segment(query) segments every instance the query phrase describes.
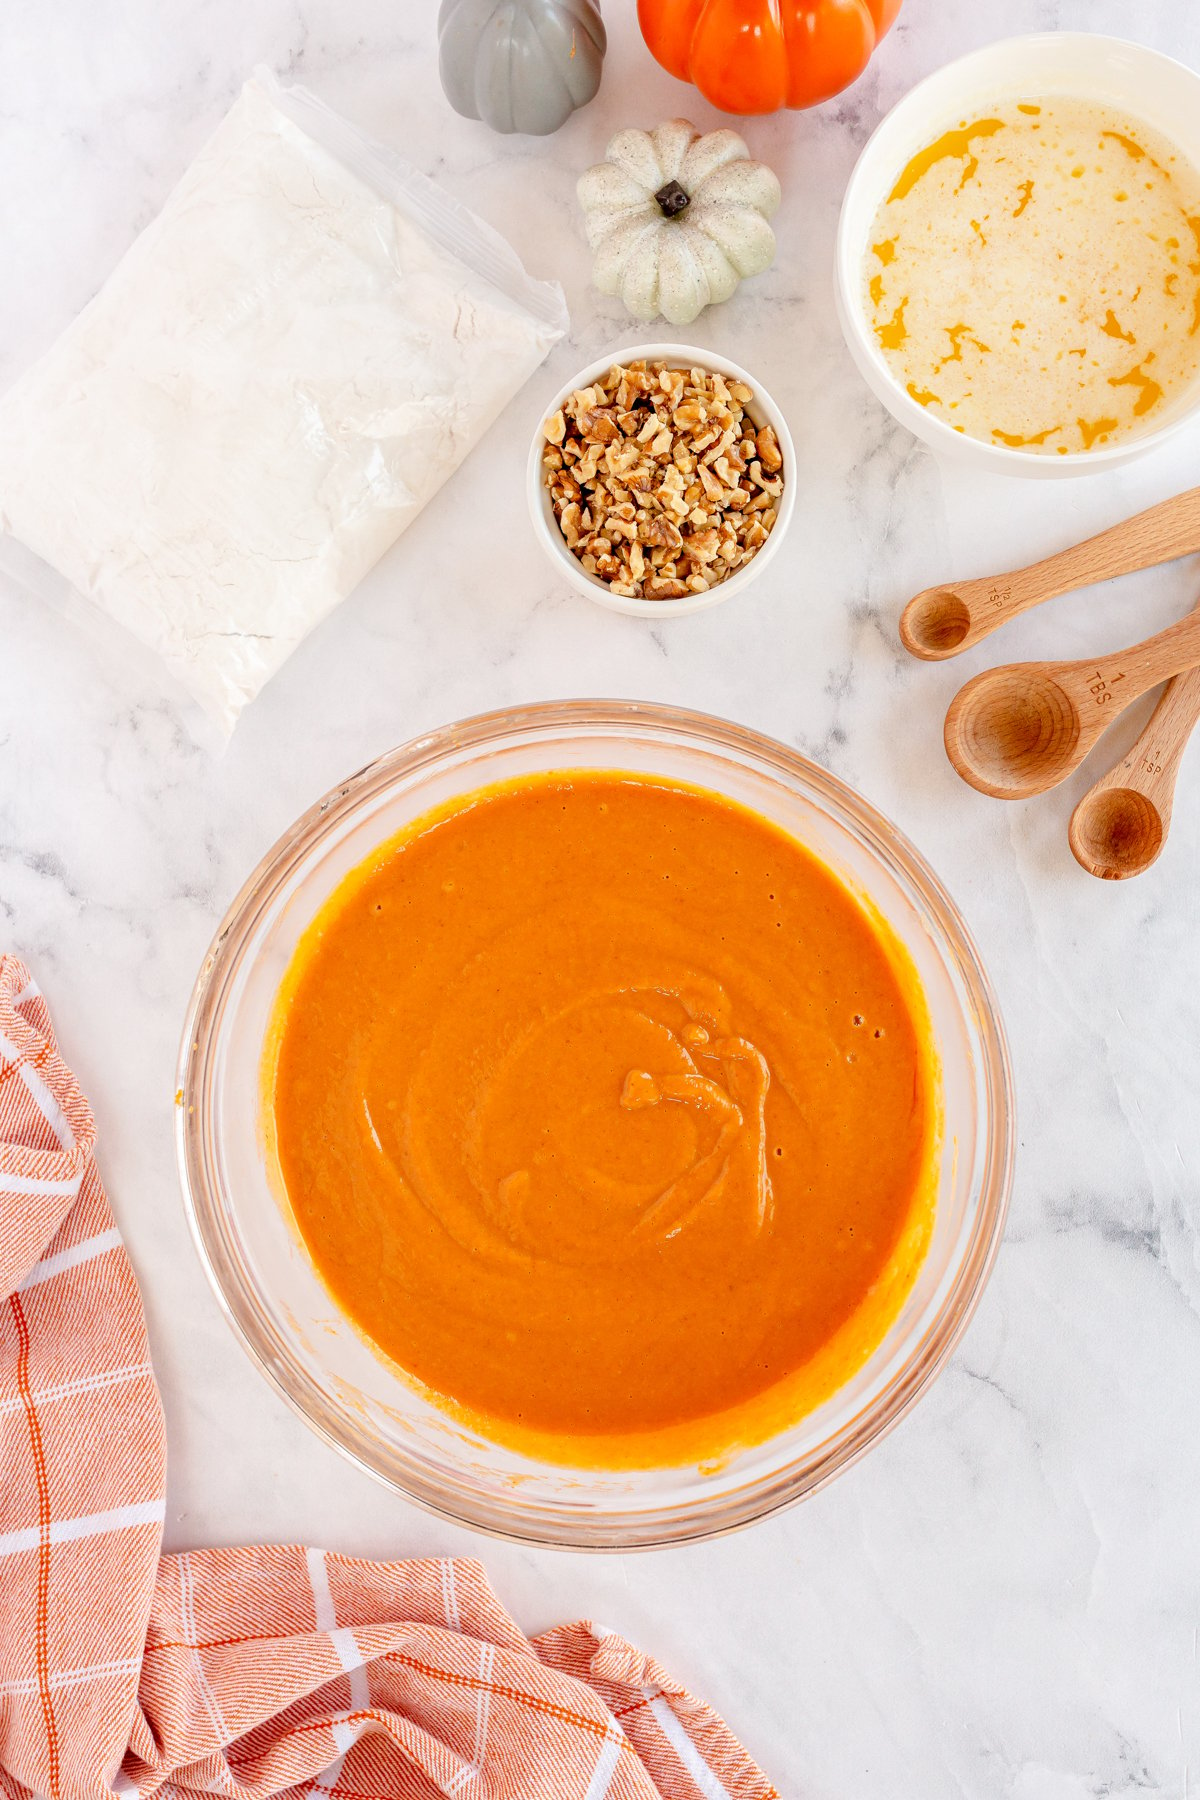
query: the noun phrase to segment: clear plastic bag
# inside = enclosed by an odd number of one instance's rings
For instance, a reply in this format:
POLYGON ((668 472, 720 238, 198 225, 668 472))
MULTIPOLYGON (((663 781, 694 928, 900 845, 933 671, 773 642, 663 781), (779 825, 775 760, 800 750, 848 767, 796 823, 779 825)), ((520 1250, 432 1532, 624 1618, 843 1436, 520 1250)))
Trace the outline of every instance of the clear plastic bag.
MULTIPOLYGON (((152 651, 225 731, 302 638, 348 594, 462 460, 568 327, 561 289, 530 278, 505 240, 396 155, 366 140, 313 95, 258 72, 171 195, 87 308, 0 402, 0 527, 37 559, 47 593, 65 582, 152 651)), ((33 558, 9 557, 27 583, 33 558)))

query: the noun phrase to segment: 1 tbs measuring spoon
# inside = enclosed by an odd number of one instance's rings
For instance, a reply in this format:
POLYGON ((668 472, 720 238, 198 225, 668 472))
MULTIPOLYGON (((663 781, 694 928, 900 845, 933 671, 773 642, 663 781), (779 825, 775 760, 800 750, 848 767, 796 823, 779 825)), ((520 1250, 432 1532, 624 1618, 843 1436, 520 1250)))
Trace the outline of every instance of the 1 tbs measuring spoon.
POLYGON ((998 576, 929 589, 912 598, 901 615, 899 630, 903 645, 913 656, 930 661, 944 660, 973 646, 1009 619, 1057 595, 1170 560, 1200 550, 1200 488, 1194 488, 1154 506, 1078 544, 1027 567, 998 576))
POLYGON ((1041 793, 1058 784, 1077 768, 1099 737, 1130 703, 1154 686, 1200 664, 1200 612, 1195 612, 1147 640, 1094 660, 1011 664, 986 671, 969 681, 955 697, 945 718, 944 739, 947 755, 959 775, 978 790, 998 798, 1019 799, 1041 793))

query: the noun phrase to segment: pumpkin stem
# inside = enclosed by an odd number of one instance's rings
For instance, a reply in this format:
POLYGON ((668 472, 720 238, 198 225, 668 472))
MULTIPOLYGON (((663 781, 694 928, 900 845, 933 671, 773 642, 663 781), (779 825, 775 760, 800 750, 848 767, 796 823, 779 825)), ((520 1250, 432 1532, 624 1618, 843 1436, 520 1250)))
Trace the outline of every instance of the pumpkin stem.
POLYGON ((672 218, 681 214, 690 204, 690 196, 678 180, 672 179, 666 183, 655 193, 654 197, 665 217, 672 218))

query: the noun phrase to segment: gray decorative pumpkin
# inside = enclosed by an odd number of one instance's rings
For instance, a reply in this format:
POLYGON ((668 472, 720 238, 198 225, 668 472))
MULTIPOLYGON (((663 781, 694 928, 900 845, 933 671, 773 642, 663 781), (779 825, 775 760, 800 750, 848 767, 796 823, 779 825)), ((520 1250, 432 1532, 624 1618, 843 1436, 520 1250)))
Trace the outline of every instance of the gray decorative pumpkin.
POLYGON ((463 116, 479 119, 498 132, 544 135, 557 130, 574 111, 592 99, 599 87, 607 37, 596 0, 441 0, 438 23, 440 80, 452 107, 463 116))

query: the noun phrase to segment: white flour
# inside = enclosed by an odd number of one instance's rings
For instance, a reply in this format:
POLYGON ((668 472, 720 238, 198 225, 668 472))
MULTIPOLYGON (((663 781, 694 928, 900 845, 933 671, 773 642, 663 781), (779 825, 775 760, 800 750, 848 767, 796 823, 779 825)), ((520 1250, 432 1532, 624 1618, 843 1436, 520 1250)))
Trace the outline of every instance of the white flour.
POLYGON ((226 729, 307 632, 355 586, 474 445, 567 327, 561 291, 527 278, 510 249, 488 228, 397 159, 371 146, 302 90, 269 92, 262 79, 252 80, 147 230, 57 345, 0 402, 0 525, 155 652, 226 729))

